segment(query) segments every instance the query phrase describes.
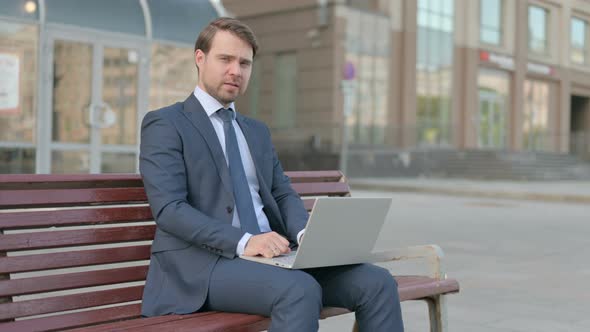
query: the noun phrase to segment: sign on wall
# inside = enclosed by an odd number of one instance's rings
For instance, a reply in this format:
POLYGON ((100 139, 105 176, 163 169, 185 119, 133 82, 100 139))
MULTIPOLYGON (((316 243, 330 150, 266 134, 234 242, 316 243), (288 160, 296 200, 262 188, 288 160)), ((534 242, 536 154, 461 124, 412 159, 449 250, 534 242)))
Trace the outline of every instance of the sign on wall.
POLYGON ((0 51, 0 114, 7 114, 18 113, 20 110, 19 100, 20 102, 20 66, 21 60, 18 54, 12 53, 5 53, 0 51))

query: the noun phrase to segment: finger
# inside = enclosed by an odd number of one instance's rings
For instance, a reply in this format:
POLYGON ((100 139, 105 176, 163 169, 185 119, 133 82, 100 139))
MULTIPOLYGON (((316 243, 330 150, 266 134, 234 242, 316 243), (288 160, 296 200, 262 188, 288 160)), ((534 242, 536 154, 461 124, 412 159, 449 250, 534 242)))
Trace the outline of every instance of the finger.
POLYGON ((274 239, 274 240, 271 245, 271 249, 275 249, 276 248, 278 253, 286 253, 288 248, 289 248, 288 243, 287 241, 287 244, 285 244, 281 241, 274 239))
POLYGON ((278 241, 288 246, 289 245, 289 241, 286 238, 279 234, 275 232, 272 232, 270 233, 273 240, 278 241))
POLYGON ((261 252, 261 255, 266 258, 270 258, 274 257, 274 254, 271 249, 267 248, 265 249, 261 252))

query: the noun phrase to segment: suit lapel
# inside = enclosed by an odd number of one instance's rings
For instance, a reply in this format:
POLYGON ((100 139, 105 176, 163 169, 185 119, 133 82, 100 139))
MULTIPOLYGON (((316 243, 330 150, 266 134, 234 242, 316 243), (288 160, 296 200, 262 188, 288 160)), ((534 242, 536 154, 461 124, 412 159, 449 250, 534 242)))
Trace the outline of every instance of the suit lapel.
POLYGON ((280 233, 286 235, 286 228, 283 222, 275 201, 265 180, 264 171, 262 161, 264 156, 263 143, 261 140, 263 136, 256 131, 256 127, 252 125, 252 121, 245 117, 237 113, 236 121, 237 121, 247 142, 254 164, 259 184, 259 190, 271 228, 280 233))
POLYGON ((214 128, 207 114, 192 92, 191 95, 184 101, 184 114, 198 130, 204 139, 208 146, 225 189, 233 196, 233 192, 229 172, 224 154, 214 128))

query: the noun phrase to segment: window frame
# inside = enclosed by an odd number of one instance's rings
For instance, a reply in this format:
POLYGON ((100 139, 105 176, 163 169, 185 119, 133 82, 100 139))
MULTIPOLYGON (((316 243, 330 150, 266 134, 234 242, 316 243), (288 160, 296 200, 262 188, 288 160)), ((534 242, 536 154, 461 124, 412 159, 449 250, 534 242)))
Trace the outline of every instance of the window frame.
MULTIPOLYGON (((479 22, 479 37, 478 39, 480 44, 486 45, 494 47, 503 47, 505 44, 505 24, 506 10, 505 0, 498 0, 500 6, 499 10, 500 16, 499 14, 498 29, 499 39, 497 44, 486 41, 482 39, 482 33, 484 26, 482 18, 482 8, 483 10, 482 2, 486 0, 481 0, 478 2, 479 8, 479 16, 478 14, 479 22)), ((493 27, 487 27, 489 31, 493 27)))

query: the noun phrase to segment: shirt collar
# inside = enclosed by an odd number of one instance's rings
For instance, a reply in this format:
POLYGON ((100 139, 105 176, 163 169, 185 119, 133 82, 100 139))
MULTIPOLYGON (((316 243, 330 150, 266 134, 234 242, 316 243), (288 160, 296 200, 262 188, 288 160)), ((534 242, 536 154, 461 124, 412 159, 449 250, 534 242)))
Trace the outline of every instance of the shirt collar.
MULTIPOLYGON (((209 117, 216 113, 215 112, 224 107, 220 102, 206 92, 201 89, 197 86, 194 91, 194 95, 200 103, 209 117)), ((233 115, 234 120, 236 116, 235 111, 235 105, 233 101, 228 108, 234 110, 233 115)))

